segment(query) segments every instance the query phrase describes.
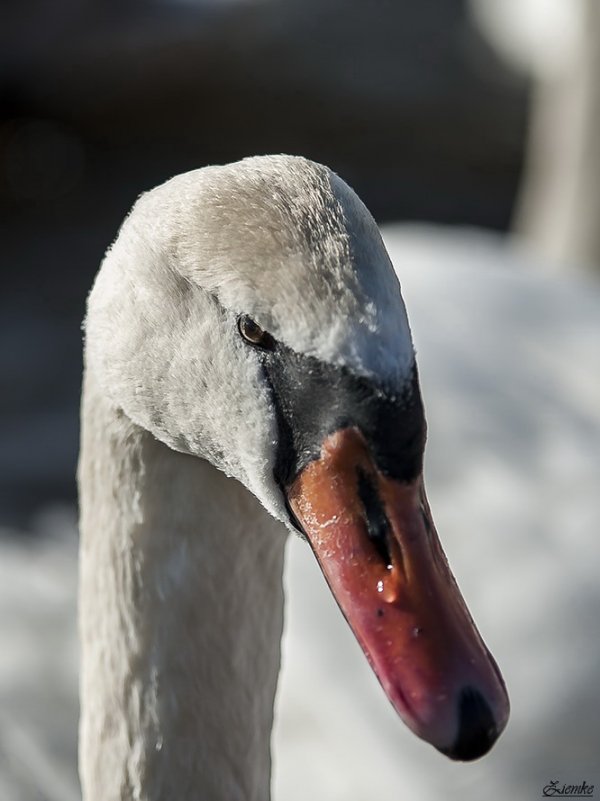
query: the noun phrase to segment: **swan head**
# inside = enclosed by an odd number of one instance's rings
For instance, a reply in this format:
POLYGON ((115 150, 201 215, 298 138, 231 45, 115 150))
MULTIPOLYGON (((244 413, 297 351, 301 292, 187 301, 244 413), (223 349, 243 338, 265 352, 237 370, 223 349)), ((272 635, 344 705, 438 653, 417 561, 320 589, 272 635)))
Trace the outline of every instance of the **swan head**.
POLYGON ((424 491, 422 471, 426 429, 411 334, 398 282, 374 220, 352 190, 329 169, 299 157, 267 156, 182 174, 139 198, 104 261, 89 299, 86 323, 86 364, 106 397, 136 423, 173 449, 205 459, 244 484, 275 518, 308 539, 329 584, 390 700, 411 730, 454 759, 474 759, 489 750, 508 718, 508 698, 498 670, 468 614, 439 544, 424 491))

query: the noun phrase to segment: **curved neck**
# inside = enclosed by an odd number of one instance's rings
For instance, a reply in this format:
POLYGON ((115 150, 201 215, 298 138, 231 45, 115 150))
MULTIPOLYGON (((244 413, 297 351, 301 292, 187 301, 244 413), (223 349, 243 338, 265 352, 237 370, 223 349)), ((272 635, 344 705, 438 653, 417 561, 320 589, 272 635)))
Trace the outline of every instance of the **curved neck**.
POLYGON ((81 676, 80 770, 85 801, 170 798, 261 801, 269 797, 270 769, 270 736, 278 671, 283 611, 282 575, 285 535, 248 491, 204 461, 172 451, 109 406, 98 393, 88 372, 84 383, 79 481, 81 509, 80 595, 81 676))

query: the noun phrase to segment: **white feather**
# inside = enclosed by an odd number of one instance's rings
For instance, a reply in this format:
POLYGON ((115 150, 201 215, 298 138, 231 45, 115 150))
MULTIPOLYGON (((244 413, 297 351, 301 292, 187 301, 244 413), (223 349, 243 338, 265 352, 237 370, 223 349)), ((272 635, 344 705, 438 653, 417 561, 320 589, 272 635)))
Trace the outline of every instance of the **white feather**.
POLYGON ((230 166, 205 168, 173 179, 139 199, 104 261, 88 302, 80 466, 81 524, 80 624, 82 641, 80 766, 85 801, 164 798, 264 801, 269 795, 270 759, 269 748, 282 622, 282 573, 285 532, 257 503, 279 520, 287 520, 283 497, 273 478, 276 436, 275 412, 257 353, 238 335, 237 315, 247 313, 288 346, 402 390, 415 357, 400 289, 376 225, 353 191, 328 169, 299 158, 281 156, 250 159, 230 166))

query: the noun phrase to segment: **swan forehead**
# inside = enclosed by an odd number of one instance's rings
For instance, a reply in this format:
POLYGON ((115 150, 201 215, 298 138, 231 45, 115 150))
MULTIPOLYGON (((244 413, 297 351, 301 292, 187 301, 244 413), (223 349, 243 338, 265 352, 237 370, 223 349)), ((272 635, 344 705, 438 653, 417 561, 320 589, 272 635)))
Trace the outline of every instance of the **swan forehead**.
POLYGON ((236 313, 249 313, 260 325, 291 348, 336 364, 344 364, 363 373, 388 378, 401 378, 408 375, 414 358, 410 333, 398 282, 374 220, 353 191, 330 170, 300 157, 257 157, 222 167, 210 167, 180 176, 159 189, 159 194, 167 189, 176 200, 177 225, 170 224, 170 252, 175 268, 204 289, 216 295, 222 305, 236 313))

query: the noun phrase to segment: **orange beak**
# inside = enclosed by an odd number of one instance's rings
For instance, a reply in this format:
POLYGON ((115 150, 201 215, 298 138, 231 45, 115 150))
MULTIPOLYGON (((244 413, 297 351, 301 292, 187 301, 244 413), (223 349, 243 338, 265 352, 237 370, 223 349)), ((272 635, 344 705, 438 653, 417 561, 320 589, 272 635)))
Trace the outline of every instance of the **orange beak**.
POLYGON ((288 489, 288 503, 310 543, 331 590, 393 706, 413 732, 453 759, 471 760, 488 752, 508 721, 509 703, 502 677, 473 622, 443 553, 430 513, 421 476, 408 484, 390 479, 376 467, 363 436, 357 428, 345 428, 328 436, 322 445, 320 457, 306 465, 288 489))

